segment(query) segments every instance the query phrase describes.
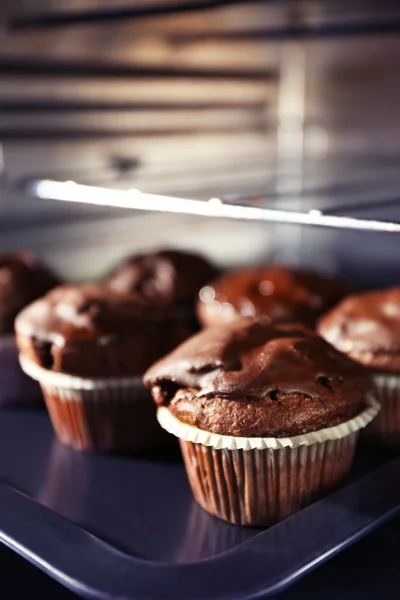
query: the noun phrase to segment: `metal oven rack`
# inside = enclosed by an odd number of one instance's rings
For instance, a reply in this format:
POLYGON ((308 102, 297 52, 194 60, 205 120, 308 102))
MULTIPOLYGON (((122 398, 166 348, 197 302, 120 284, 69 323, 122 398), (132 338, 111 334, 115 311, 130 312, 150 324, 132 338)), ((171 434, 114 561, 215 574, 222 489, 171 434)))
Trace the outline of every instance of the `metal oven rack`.
MULTIPOLYGON (((1 23, 0 56, 0 140, 5 151, 0 186, 11 215, 0 222, 0 232, 19 222, 21 206, 34 219, 39 207, 44 214, 63 202, 153 212, 165 212, 230 220, 313 226, 362 234, 363 244, 370 240, 368 233, 400 233, 398 158, 400 146, 370 137, 360 152, 352 146, 332 176, 308 180, 310 116, 308 112, 310 45, 319 41, 379 39, 391 41, 400 30, 400 8, 396 0, 380 2, 330 2, 214 0, 145 0, 137 7, 124 2, 99 8, 94 0, 71 4, 56 0, 36 4, 35 12, 15 8, 15 2, 7 1, 1 23), (168 166, 142 175, 142 155, 131 150, 115 157, 115 146, 106 161, 80 165, 80 158, 70 167, 63 156, 52 165, 45 144, 79 144, 84 140, 132 140, 147 151, 149 142, 181 135, 187 141, 199 135, 233 137, 207 161, 205 155, 179 170, 175 162, 175 178, 167 177, 168 166), (149 62, 108 57, 105 50, 119 37, 118 25, 132 26, 133 58, 158 34, 164 40, 149 62), (258 150, 250 159, 238 151, 226 162, 218 155, 243 133, 257 140, 258 150), (157 118, 161 111, 174 122, 167 127, 134 119, 136 113, 157 118), (84 86, 90 79, 102 83, 78 98, 72 92, 77 81, 84 86), (253 44, 259 49, 254 65, 240 59, 253 44), (53 45, 65 50, 76 44, 82 53, 45 52, 53 45), (174 93, 162 97, 160 82, 177 84, 174 93), (216 56, 196 54, 196 46, 208 44, 216 56), (258 17, 252 21, 243 10, 251 4, 258 17), (263 64, 265 47, 272 48, 273 60, 263 64), (123 93, 112 95, 114 81, 120 82, 123 93), (232 112, 232 122, 218 120, 225 111, 232 112), (226 85, 218 95, 211 95, 218 82, 226 85), (141 97, 131 85, 132 81, 142 85, 141 97), (34 168, 24 160, 36 152, 34 168), (85 44, 99 52, 100 58, 92 51, 85 55, 85 44), (28 76, 31 86, 15 83, 28 76), (371 165, 353 177, 360 165, 371 165), (113 122, 103 117, 118 114, 113 122)), ((173 600, 253 600, 272 596, 397 513, 400 506, 400 459, 360 453, 349 485, 268 531, 238 528, 216 521, 193 503, 177 453, 132 459, 75 454, 55 441, 45 412, 0 413, 0 540, 73 591, 87 598, 173 600)), ((315 128, 319 150, 323 152, 327 137, 315 128)), ((109 211, 98 215, 107 223, 109 211)), ((69 218, 83 219, 79 210, 69 218)), ((395 235, 383 237, 395 245, 395 235)), ((335 161, 343 151, 339 143, 335 161)), ((385 134, 396 128, 388 124, 385 134)))
MULTIPOLYGON (((85 203, 118 208, 178 213, 219 218, 240 219, 303 225, 309 225, 358 230, 393 233, 400 233, 400 223, 357 218, 334 214, 317 209, 312 209, 307 212, 299 212, 257 207, 264 200, 259 196, 252 198, 240 198, 240 204, 225 203, 221 198, 211 198, 206 201, 144 193, 137 190, 122 190, 76 184, 72 181, 60 182, 49 180, 40 180, 30 183, 29 190, 31 194, 43 199, 49 199, 61 201, 85 203)), ((341 207, 341 211, 356 210, 398 203, 400 199, 389 199, 351 203, 341 207)), ((331 208, 331 212, 339 210, 331 208)))
MULTIPOLYGON (((262 67, 224 67, 223 55, 217 52, 212 66, 190 66, 174 62, 174 58, 161 65, 130 61, 104 60, 104 54, 96 61, 91 58, 71 59, 25 53, 0 53, 0 76, 42 78, 79 81, 92 78, 150 81, 155 79, 182 81, 212 81, 261 82, 275 90, 272 95, 266 92, 264 100, 231 102, 227 95, 222 101, 167 101, 162 98, 142 101, 80 100, 64 99, 52 94, 32 98, 15 95, 0 100, 0 115, 31 115, 31 122, 45 114, 59 116, 116 111, 126 114, 142 110, 152 111, 163 110, 175 112, 189 108, 199 115, 215 109, 227 110, 231 107, 257 112, 259 118, 250 127, 261 127, 263 117, 267 119, 274 136, 272 169, 275 174, 268 196, 261 187, 255 197, 239 194, 232 203, 222 190, 216 189, 210 202, 196 201, 186 194, 140 193, 136 190, 112 190, 112 185, 103 185, 101 176, 98 184, 81 186, 53 177, 22 177, 26 191, 38 197, 152 211, 164 211, 218 217, 316 225, 374 231, 399 232, 398 223, 382 219, 359 219, 349 213, 371 207, 371 202, 380 207, 394 206, 398 181, 389 193, 381 193, 380 182, 376 182, 375 197, 371 196, 373 182, 368 188, 367 198, 349 191, 342 206, 321 206, 306 198, 303 190, 305 142, 309 117, 305 107, 308 99, 307 84, 310 50, 308 44, 318 40, 390 38, 400 31, 400 9, 394 0, 378 3, 353 0, 340 8, 335 2, 292 2, 253 0, 248 8, 260 16, 264 10, 267 18, 240 23, 237 19, 244 16, 242 0, 203 0, 144 2, 137 7, 126 3, 116 6, 99 6, 92 0, 66 8, 63 2, 37 4, 35 11, 6 9, 1 23, 4 36, 11 42, 21 34, 51 36, 54 32, 74 35, 82 27, 91 34, 82 43, 92 44, 91 32, 105 26, 129 26, 145 40, 151 34, 151 24, 156 23, 155 35, 159 34, 173 48, 183 47, 187 52, 198 44, 219 44, 228 51, 254 44, 259 48, 280 46, 273 61, 262 67), (203 19, 204 27, 194 26, 196 18, 203 19), (178 27, 173 27, 172 17, 177 18, 178 27), (287 211, 286 204, 297 209, 287 211), (159 25, 163 18, 166 26, 159 25)), ((141 131, 82 127, 82 121, 68 130, 52 124, 46 129, 28 126, 6 127, 0 122, 0 141, 29 141, 105 136, 122 137, 140 135, 141 131)), ((5 170, 2 181, 5 188, 18 188, 22 183, 14 173, 10 180, 7 171, 7 151, 5 151, 5 170)), ((137 158, 128 156, 115 169, 133 173, 137 158)), ((72 174, 68 179, 83 183, 86 174, 72 174)), ((382 162, 395 159, 396 151, 390 155, 382 153, 382 162)), ((153 135, 163 134, 162 129, 153 131, 153 135)), ((89 179, 95 180, 96 176, 88 173, 89 179)))

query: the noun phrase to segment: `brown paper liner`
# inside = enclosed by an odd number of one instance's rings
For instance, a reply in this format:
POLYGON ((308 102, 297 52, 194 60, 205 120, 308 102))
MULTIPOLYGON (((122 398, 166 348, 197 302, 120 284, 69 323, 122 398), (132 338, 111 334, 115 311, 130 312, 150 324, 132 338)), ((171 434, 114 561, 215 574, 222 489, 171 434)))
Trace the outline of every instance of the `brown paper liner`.
POLYGON ((386 448, 391 450, 400 451, 400 377, 391 375, 379 375, 374 377, 375 387, 374 396, 381 405, 381 410, 377 416, 365 429, 362 433, 362 441, 367 443, 372 446, 386 448))
POLYGON ((78 390, 61 388, 41 383, 43 393, 48 411, 55 431, 61 442, 78 450, 86 450, 102 452, 137 453, 156 446, 165 441, 166 435, 158 424, 156 418, 156 410, 149 392, 139 383, 130 386, 112 387, 101 389, 78 390))
POLYGON ((345 478, 351 466, 359 432, 375 418, 381 407, 372 395, 367 395, 363 410, 352 419, 334 426, 296 436, 284 438, 274 438, 268 437, 252 438, 229 436, 208 432, 182 422, 173 415, 167 407, 159 407, 157 414, 158 420, 165 429, 179 438, 188 477, 195 499, 208 512, 231 523, 254 526, 269 526, 287 517, 338 487, 345 478))
POLYGON ((83 378, 47 370, 20 354, 20 365, 25 373, 40 383, 48 411, 55 431, 61 442, 78 450, 87 450, 103 452, 138 453, 161 445, 168 437, 166 433, 157 423, 156 408, 149 391, 144 387, 140 375, 124 378, 83 378))
POLYGON ((218 449, 180 439, 180 443, 188 477, 195 499, 208 512, 231 523, 252 526, 269 526, 284 519, 338 487, 344 480, 351 466, 359 431, 339 439, 293 448, 244 450, 218 449))

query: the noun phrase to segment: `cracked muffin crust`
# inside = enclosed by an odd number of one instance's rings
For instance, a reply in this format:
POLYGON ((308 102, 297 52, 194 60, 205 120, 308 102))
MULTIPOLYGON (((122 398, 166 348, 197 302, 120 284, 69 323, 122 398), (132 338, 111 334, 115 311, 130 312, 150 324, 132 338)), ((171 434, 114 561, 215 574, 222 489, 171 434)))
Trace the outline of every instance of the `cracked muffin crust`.
POLYGON ((362 411, 365 405, 365 395, 373 388, 367 370, 333 348, 313 332, 302 325, 294 323, 273 323, 241 317, 226 324, 209 328, 192 337, 149 369, 144 376, 144 384, 150 388, 157 406, 167 406, 173 415, 183 422, 213 433, 250 437, 278 437, 293 436, 333 426, 350 419, 362 411))

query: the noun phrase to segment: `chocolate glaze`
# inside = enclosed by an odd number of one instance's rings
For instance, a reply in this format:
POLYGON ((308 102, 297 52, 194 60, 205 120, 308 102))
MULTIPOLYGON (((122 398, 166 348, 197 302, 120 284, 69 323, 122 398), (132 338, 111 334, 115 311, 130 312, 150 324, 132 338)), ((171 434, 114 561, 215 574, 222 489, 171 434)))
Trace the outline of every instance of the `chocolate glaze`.
POLYGON ((351 295, 319 320, 318 329, 319 333, 331 344, 354 359, 376 370, 389 372, 400 373, 400 287, 387 290, 369 292, 351 295))
POLYGON ((64 285, 60 286, 27 307, 18 315, 15 324, 18 344, 22 352, 41 366, 54 371, 89 377, 114 377, 141 374, 153 362, 187 337, 187 331, 184 325, 178 323, 164 310, 150 305, 141 298, 131 294, 118 294, 104 286, 89 284, 81 286, 64 285))
POLYGON ((194 254, 172 250, 166 250, 158 252, 134 256, 127 259, 109 274, 105 283, 116 292, 134 292, 152 301, 162 304, 169 304, 193 299, 203 285, 218 274, 218 270, 202 257, 194 254))
POLYGON ((216 433, 240 436, 290 436, 312 431, 337 424, 355 416, 362 408, 365 395, 372 386, 365 369, 334 349, 310 330, 301 325, 293 323, 267 323, 263 320, 240 317, 226 324, 207 329, 192 337, 171 353, 151 367, 144 376, 144 384, 152 390, 153 398, 158 405, 166 405, 180 421, 216 433))
POLYGON ((338 302, 348 291, 345 285, 336 279, 310 271, 290 268, 278 264, 265 267, 248 268, 225 275, 211 283, 201 290, 197 310, 200 321, 205 325, 210 325, 235 318, 238 314, 246 316, 267 316, 271 321, 284 320, 295 320, 303 322, 309 325, 314 325, 318 316, 338 302))
POLYGON ((20 252, 1 254, 0 257, 0 334, 11 333, 14 331, 14 321, 17 314, 22 308, 60 283, 59 279, 48 269, 43 265, 36 254, 30 251, 20 251, 20 252))

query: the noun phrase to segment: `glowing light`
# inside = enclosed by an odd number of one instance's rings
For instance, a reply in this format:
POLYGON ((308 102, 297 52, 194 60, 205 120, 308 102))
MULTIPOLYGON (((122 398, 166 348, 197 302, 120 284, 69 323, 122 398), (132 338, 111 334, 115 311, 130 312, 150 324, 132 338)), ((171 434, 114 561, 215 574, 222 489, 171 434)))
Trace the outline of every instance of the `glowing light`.
POLYGON ((200 290, 199 295, 201 301, 205 303, 212 302, 215 298, 215 289, 210 286, 205 286, 200 290))
POLYGON ((259 285, 259 291, 263 296, 267 296, 271 295, 274 291, 274 286, 272 282, 265 280, 266 281, 262 281, 259 285))
POLYGON ((400 224, 396 223, 322 214, 319 210, 312 210, 307 213, 294 211, 264 208, 225 203, 221 201, 206 202, 197 200, 143 193, 138 190, 118 190, 78 184, 72 181, 66 182, 61 182, 49 180, 39 180, 31 185, 30 192, 34 195, 44 199, 92 204, 96 205, 148 211, 159 211, 203 216, 246 220, 313 225, 359 230, 380 231, 400 233, 400 224))

